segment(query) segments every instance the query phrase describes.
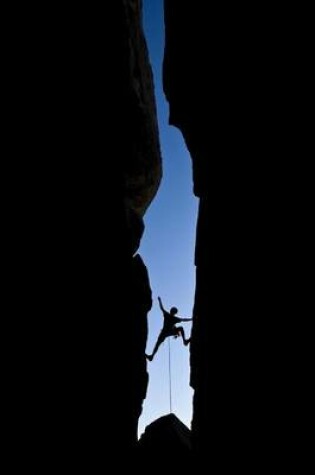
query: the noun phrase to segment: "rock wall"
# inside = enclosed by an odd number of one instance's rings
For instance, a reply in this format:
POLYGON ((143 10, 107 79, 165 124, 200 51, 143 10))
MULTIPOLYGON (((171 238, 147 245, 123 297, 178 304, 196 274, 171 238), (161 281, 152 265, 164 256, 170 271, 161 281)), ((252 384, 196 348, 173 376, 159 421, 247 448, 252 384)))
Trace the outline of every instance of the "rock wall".
POLYGON ((300 304, 296 268, 290 256, 301 249, 294 244, 293 222, 299 224, 290 183, 296 182, 289 168, 285 164, 288 156, 299 155, 298 120, 290 99, 293 86, 291 36, 287 24, 277 20, 283 14, 278 8, 262 10, 257 6, 247 15, 243 7, 214 4, 210 6, 197 3, 165 0, 166 43, 164 65, 164 90, 170 106, 170 123, 181 129, 192 158, 194 175, 194 190, 200 201, 196 240, 196 287, 191 355, 191 384, 194 389, 192 432, 195 453, 204 455, 211 467, 267 467, 276 460, 280 467, 284 460, 294 459, 298 442, 291 418, 291 408, 295 405, 292 387, 293 375, 299 381, 290 344, 294 339, 285 315, 298 313, 300 304))
POLYGON ((200 202, 199 206, 195 256, 196 270, 196 287, 191 348, 191 384, 194 389, 194 402, 192 428, 195 449, 199 450, 204 443, 205 437, 209 430, 210 401, 209 382, 209 362, 207 357, 210 343, 209 333, 210 309, 210 302, 208 284, 211 275, 210 262, 210 224, 209 153, 208 135, 206 131, 205 115, 201 114, 202 106, 206 99, 208 85, 202 72, 203 67, 206 57, 201 57, 205 45, 201 41, 202 37, 198 36, 196 27, 202 13, 191 5, 169 1, 165 1, 165 24, 166 38, 163 73, 164 90, 170 106, 169 122, 181 130, 192 158, 194 191, 200 202))
MULTIPOLYGON (((141 3, 136 0, 119 0, 98 6, 90 4, 41 9, 40 16, 29 7, 11 16, 9 67, 5 69, 13 90, 8 92, 11 114, 7 117, 16 159, 7 161, 13 166, 6 174, 10 191, 5 206, 9 215, 9 269, 10 303, 18 304, 8 352, 10 373, 9 397, 13 402, 11 430, 19 445, 17 450, 25 466, 94 472, 107 466, 110 454, 125 454, 136 440, 136 427, 147 379, 143 355, 146 335, 146 313, 151 306, 147 272, 136 252, 143 228, 142 217, 158 186, 161 174, 152 83, 140 22, 141 3)), ((308 30, 298 9, 274 5, 226 4, 169 0, 166 4, 165 92, 170 103, 170 121, 182 130, 193 159, 195 191, 200 200, 196 252, 197 278, 191 358, 191 383, 194 388, 193 438, 195 450, 204 450, 210 462, 219 461, 221 472, 231 460, 234 470, 283 469, 284 460, 290 465, 302 435, 310 432, 294 424, 298 420, 308 420, 303 397, 310 393, 302 383, 310 380, 300 349, 305 340, 306 324, 296 337, 297 321, 310 311, 303 307, 310 284, 307 270, 300 263, 310 262, 305 249, 312 213, 305 206, 310 201, 306 165, 299 171, 298 162, 309 155, 307 136, 310 129, 309 114, 299 104, 309 105, 305 86, 309 77, 308 30)), ((304 454, 298 457, 300 473, 304 454)))
POLYGON ((121 29, 121 51, 116 51, 116 59, 119 63, 121 87, 119 93, 122 98, 119 123, 121 138, 118 157, 122 159, 121 176, 122 184, 120 198, 121 204, 121 213, 120 217, 121 235, 125 243, 120 256, 118 270, 119 279, 117 283, 120 295, 117 325, 117 330, 120 337, 119 358, 126 363, 126 369, 121 368, 119 385, 121 394, 125 394, 124 406, 120 410, 123 415, 120 439, 126 449, 137 442, 137 426, 148 384, 145 353, 147 334, 147 315, 152 305, 149 275, 140 255, 136 254, 144 229, 143 216, 158 188, 162 173, 152 73, 142 27, 142 19, 141 2, 137 0, 121 0, 121 17, 117 22, 121 29))
POLYGON ((15 409, 20 415, 16 436, 24 466, 40 467, 39 471, 64 469, 92 473, 110 466, 109 460, 113 455, 115 466, 119 464, 118 453, 126 455, 137 440, 137 425, 148 383, 145 355, 147 332, 147 314, 151 307, 151 291, 148 271, 138 251, 144 228, 143 217, 158 188, 162 173, 152 75, 142 29, 141 0, 116 0, 105 5, 69 6, 43 9, 39 20, 32 10, 19 12, 20 21, 14 23, 16 62, 16 96, 19 145, 27 158, 18 165, 12 195, 19 208, 15 215, 18 228, 15 234, 16 263, 17 299, 21 304, 19 330, 23 344, 16 353, 16 370, 11 372, 19 387, 10 389, 16 400, 15 409))
POLYGON ((34 187, 34 201, 25 208, 32 245, 37 251, 27 253, 33 262, 23 268, 34 269, 35 278, 29 294, 33 314, 38 312, 41 348, 33 354, 36 363, 27 366, 34 369, 41 361, 46 362, 34 374, 39 388, 33 398, 40 407, 37 434, 44 434, 43 425, 49 435, 41 437, 42 453, 47 451, 46 460, 54 460, 58 466, 64 456, 71 466, 91 471, 93 465, 100 466, 110 454, 127 453, 137 441, 137 425, 147 387, 148 377, 146 369, 145 350, 147 334, 147 314, 151 307, 151 292, 148 272, 141 256, 137 254, 144 227, 143 216, 158 188, 162 173, 152 75, 141 23, 141 2, 137 0, 118 0, 105 7, 107 12, 93 7, 62 12, 61 19, 66 23, 54 37, 53 52, 44 51, 35 58, 38 65, 43 55, 51 60, 50 79, 48 85, 44 80, 39 101, 47 112, 38 131, 37 153, 47 152, 38 161, 43 167, 36 180, 41 189, 34 187), (38 267, 32 256, 38 255, 38 267), (42 356, 48 352, 47 363, 42 356), (47 376, 46 386, 42 379, 47 376))
POLYGON ((291 146, 297 151, 297 142, 291 125, 297 122, 290 108, 288 80, 291 75, 290 48, 283 39, 288 37, 284 24, 277 22, 282 12, 253 8, 250 21, 242 8, 197 3, 164 0, 166 39, 164 66, 164 90, 170 106, 170 123, 181 130, 192 158, 194 175, 194 190, 200 201, 196 240, 196 287, 191 355, 191 384, 194 389, 192 432, 195 453, 203 454, 210 465, 252 467, 255 463, 266 467, 276 455, 279 462, 290 455, 286 448, 295 438, 290 422, 289 395, 291 391, 290 369, 293 363, 288 338, 280 336, 290 328, 284 322, 284 315, 290 312, 291 303, 296 309, 295 291, 296 279, 290 264, 292 227, 291 213, 294 207, 288 181, 280 177, 286 174, 283 159, 289 155, 291 146))
POLYGON ((138 448, 139 458, 142 454, 148 461, 150 457, 156 458, 156 464, 164 464, 166 459, 162 460, 159 457, 161 453, 170 458, 169 463, 171 467, 176 466, 184 467, 190 461, 191 449, 191 434, 189 429, 172 413, 170 413, 157 419, 147 426, 139 441, 138 448))
POLYGON ((120 55, 117 59, 121 58, 121 75, 122 87, 121 94, 124 100, 120 118, 121 122, 123 146, 126 152, 122 156, 125 181, 125 195, 127 204, 141 216, 142 216, 155 195, 161 179, 161 163, 152 72, 149 63, 148 53, 142 27, 142 2, 138 0, 120 1, 122 8, 121 30, 122 41, 120 55))

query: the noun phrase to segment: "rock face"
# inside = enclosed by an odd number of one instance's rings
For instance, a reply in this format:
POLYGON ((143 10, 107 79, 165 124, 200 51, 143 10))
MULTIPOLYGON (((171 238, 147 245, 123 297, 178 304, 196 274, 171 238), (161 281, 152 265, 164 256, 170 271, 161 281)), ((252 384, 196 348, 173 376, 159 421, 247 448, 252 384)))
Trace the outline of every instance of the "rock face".
POLYGON ((206 6, 199 3, 165 0, 165 17, 166 39, 164 66, 164 90, 170 106, 170 123, 181 130, 192 158, 194 177, 194 190, 200 201, 196 240, 196 286, 191 353, 191 384, 194 389, 192 435, 194 451, 205 455, 210 464, 223 461, 228 467, 229 460, 241 466, 248 466, 256 460, 269 464, 279 448, 279 464, 286 455, 286 444, 291 446, 295 437, 287 416, 290 411, 288 396, 291 392, 290 368, 292 364, 287 339, 280 337, 285 327, 282 315, 290 313, 290 304, 296 307, 295 292, 296 278, 290 264, 292 237, 292 195, 285 179, 280 179, 284 170, 281 157, 288 157, 291 145, 296 149, 292 124, 296 123, 287 98, 291 95, 286 78, 291 77, 290 48, 283 48, 283 63, 278 61, 283 36, 274 24, 275 12, 252 10, 254 21, 248 23, 241 8, 221 8, 217 3, 206 11, 206 6), (265 34, 267 24, 269 33, 265 34))
POLYGON ((145 351, 147 340, 148 329, 147 320, 147 315, 152 306, 151 290, 148 272, 140 255, 138 254, 132 258, 132 265, 130 287, 130 297, 128 318, 130 319, 130 323, 127 328, 130 329, 130 345, 127 345, 127 349, 130 349, 130 353, 126 357, 129 362, 129 367, 131 379, 131 414, 133 429, 133 444, 137 439, 137 430, 138 420, 142 411, 142 403, 146 396, 148 381, 147 364, 145 356, 145 351))
POLYGON ((146 457, 149 455, 153 457, 156 456, 157 463, 161 462, 160 457, 162 456, 164 463, 169 462, 176 462, 177 466, 186 462, 191 452, 191 432, 173 413, 159 418, 146 427, 144 434, 140 438, 138 446, 138 452, 146 457))
POLYGON ((119 383, 120 392, 126 396, 124 408, 120 411, 122 424, 120 441, 125 449, 136 443, 138 419, 141 413, 142 403, 146 395, 148 376, 146 369, 145 351, 147 335, 147 314, 152 305, 149 275, 140 255, 135 255, 140 243, 144 227, 142 218, 158 188, 162 173, 153 83, 146 45, 142 29, 141 0, 120 0, 119 5, 120 16, 117 20, 120 50, 115 52, 118 64, 119 78, 121 103, 119 124, 121 139, 118 145, 118 157, 122 160, 120 172, 121 188, 117 198, 121 205, 117 232, 123 240, 124 245, 121 249, 116 271, 120 277, 117 282, 120 296, 117 325, 122 325, 118 332, 121 336, 120 341, 119 357, 126 362, 126 369, 120 373, 121 379, 119 383))
POLYGON ((122 155, 123 161, 126 192, 126 201, 130 207, 142 216, 149 205, 157 190, 161 177, 161 159, 159 146, 157 122, 152 73, 149 63, 148 54, 142 28, 142 2, 138 0, 121 0, 122 10, 121 24, 122 28, 122 49, 120 58, 124 62, 121 64, 122 96, 124 100, 121 121, 123 129, 122 139, 125 147, 125 155, 122 155))
MULTIPOLYGON (((64 467, 91 473, 108 466, 108 453, 125 453, 136 441, 136 427, 147 382, 145 359, 146 314, 152 302, 146 266, 136 254, 144 227, 141 219, 159 184, 161 171, 152 80, 140 21, 141 3, 137 0, 116 0, 102 5, 43 10, 41 23, 31 11, 27 20, 17 21, 12 35, 16 70, 10 68, 14 93, 12 130, 21 148, 20 161, 13 161, 12 192, 8 194, 8 205, 16 201, 16 212, 11 210, 13 251, 9 250, 10 272, 7 279, 20 306, 17 338, 20 354, 13 346, 7 357, 19 360, 11 373, 18 386, 11 386, 20 442, 31 441, 24 453, 32 465, 64 467)), ((303 94, 306 58, 304 34, 299 46, 296 9, 242 5, 211 3, 168 0, 166 6, 166 48, 164 80, 166 94, 170 104, 170 122, 181 129, 193 159, 195 192, 200 200, 196 252, 197 275, 191 360, 191 383, 195 390, 192 431, 194 451, 204 451, 212 462, 216 456, 222 465, 229 459, 242 471, 255 458, 250 474, 267 461, 274 467, 273 455, 278 455, 282 472, 284 459, 289 463, 304 429, 294 427, 293 418, 300 419, 302 405, 291 396, 300 385, 302 362, 295 358, 296 320, 300 318, 304 295, 298 282, 305 270, 296 264, 309 259, 294 239, 302 221, 312 221, 300 213, 305 203, 299 202, 299 181, 304 184, 305 171, 296 179, 296 164, 306 143, 297 123, 307 114, 295 105, 309 100, 303 94), (300 82, 294 83, 294 73, 302 71, 300 82), (207 445, 207 431, 212 443, 207 445)))
POLYGON ((211 275, 210 262, 210 222, 209 151, 209 145, 206 131, 205 116, 200 113, 201 105, 206 98, 206 93, 208 85, 202 72, 203 61, 206 59, 201 57, 204 45, 196 27, 202 13, 190 4, 165 1, 165 22, 166 38, 163 73, 164 90, 170 106, 169 122, 181 130, 192 158, 193 170, 194 192, 200 199, 196 241, 196 252, 195 256, 196 270, 196 287, 191 349, 191 384, 194 389, 194 408, 192 426, 195 450, 200 450, 209 432, 209 421, 210 409, 209 405, 210 395, 208 384, 209 380, 209 362, 207 356, 210 344, 209 331, 210 302, 208 284, 211 275))
POLYGON ((23 241, 17 246, 26 258, 20 260, 25 285, 23 301, 24 311, 32 309, 33 342, 23 354, 31 353, 33 359, 25 364, 27 383, 25 412, 30 418, 34 440, 30 453, 40 453, 45 460, 60 466, 65 463, 74 470, 93 471, 92 464, 105 467, 108 452, 116 455, 118 446, 124 454, 137 442, 137 424, 148 382, 145 355, 147 331, 147 313, 151 307, 151 292, 148 270, 137 251, 144 229, 143 216, 158 188, 162 173, 152 75, 141 24, 141 0, 117 0, 107 5, 105 15, 102 7, 64 8, 61 14, 46 13, 49 19, 40 33, 34 28, 34 35, 23 35, 25 58, 29 58, 29 73, 19 89, 32 103, 28 124, 30 131, 28 145, 21 139, 21 144, 32 151, 33 158, 28 171, 27 188, 20 200, 24 219, 21 223, 23 241), (113 450, 106 449, 107 439, 111 439, 113 450), (42 168, 35 174, 35 162, 42 168))
POLYGON ((58 428, 67 426, 67 430, 58 430, 60 440, 64 437, 74 449, 72 459, 101 460, 104 452, 106 427, 112 438, 114 453, 118 445, 125 454, 137 441, 137 425, 148 383, 145 354, 147 331, 147 314, 151 307, 151 291, 148 271, 141 257, 137 253, 144 229, 143 216, 158 188, 162 172, 152 74, 142 29, 141 0, 117 0, 108 7, 107 16, 113 28, 105 25, 101 11, 77 12, 79 20, 72 23, 68 39, 61 37, 60 56, 65 61, 55 69, 64 80, 59 82, 61 90, 55 96, 62 98, 57 123, 61 130, 68 130, 64 149, 61 141, 66 138, 58 130, 52 127, 52 138, 46 142, 56 147, 55 155, 61 156, 62 166, 54 184, 52 212, 45 208, 46 215, 50 217, 49 231, 38 233, 38 237, 49 233, 51 241, 47 245, 43 237, 43 255, 49 255, 51 262, 46 258, 45 265, 49 279, 42 279, 44 291, 37 291, 50 309, 58 335, 54 341, 52 354, 59 362, 55 385, 57 395, 47 407, 54 408, 52 427, 59 416, 58 428), (70 149, 73 162, 60 153, 67 154, 70 149))

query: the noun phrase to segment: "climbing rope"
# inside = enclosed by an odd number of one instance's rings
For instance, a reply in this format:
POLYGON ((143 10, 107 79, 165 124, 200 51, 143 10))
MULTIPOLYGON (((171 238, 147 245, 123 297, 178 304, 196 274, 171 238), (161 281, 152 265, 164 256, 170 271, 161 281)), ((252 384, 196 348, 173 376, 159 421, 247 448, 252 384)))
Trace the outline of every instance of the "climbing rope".
POLYGON ((172 389, 171 372, 171 345, 170 338, 168 338, 169 354, 169 397, 170 409, 170 413, 172 413, 172 389))

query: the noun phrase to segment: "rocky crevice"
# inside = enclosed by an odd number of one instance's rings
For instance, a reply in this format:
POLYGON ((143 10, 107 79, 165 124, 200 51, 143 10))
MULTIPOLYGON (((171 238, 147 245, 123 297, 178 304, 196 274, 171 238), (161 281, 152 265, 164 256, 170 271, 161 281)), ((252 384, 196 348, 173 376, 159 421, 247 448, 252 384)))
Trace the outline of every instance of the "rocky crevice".
POLYGON ((126 362, 126 368, 121 370, 120 390, 125 396, 125 406, 122 410, 121 419, 123 426, 121 430, 123 447, 129 448, 137 443, 137 427, 147 389, 148 381, 147 365, 145 354, 147 335, 147 315, 152 306, 151 291, 148 271, 141 257, 137 252, 144 230, 143 216, 155 195, 159 186, 162 174, 162 170, 152 72, 142 26, 142 2, 138 0, 120 0, 117 24, 119 28, 119 41, 120 51, 116 51, 116 59, 119 63, 120 99, 120 117, 117 126, 120 130, 121 141, 118 145, 117 156, 121 163, 121 185, 119 199, 121 205, 119 217, 119 225, 124 244, 119 257, 119 274, 121 278, 117 283, 121 297, 119 304, 117 330, 121 336, 120 358, 126 362))
POLYGON ((191 384, 194 389, 194 400, 192 430, 192 435, 195 451, 200 450, 204 444, 209 428, 209 421, 210 409, 208 402, 210 398, 209 383, 209 364, 207 356, 210 337, 210 326, 209 322, 210 306, 208 284, 210 280, 210 204, 208 164, 209 144, 206 129, 205 119, 200 113, 201 105, 205 99, 208 88, 202 70, 205 58, 199 56, 203 50, 202 35, 198 35, 198 25, 202 28, 201 17, 203 13, 189 3, 165 1, 165 23, 166 39, 163 69, 163 77, 164 89, 170 107, 169 116, 169 122, 181 130, 192 159, 194 193, 198 196, 199 200, 198 222, 197 226, 195 259, 196 269, 196 284, 191 349, 191 384))

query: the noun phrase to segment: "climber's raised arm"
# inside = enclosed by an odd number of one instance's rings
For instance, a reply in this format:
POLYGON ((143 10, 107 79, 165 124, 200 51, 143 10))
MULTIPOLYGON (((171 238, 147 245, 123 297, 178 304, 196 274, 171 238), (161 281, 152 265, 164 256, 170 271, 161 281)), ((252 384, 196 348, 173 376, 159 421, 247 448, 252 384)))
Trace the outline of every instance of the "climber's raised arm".
POLYGON ((160 297, 158 297, 159 304, 160 308, 162 311, 163 313, 165 310, 163 306, 162 301, 160 297))

